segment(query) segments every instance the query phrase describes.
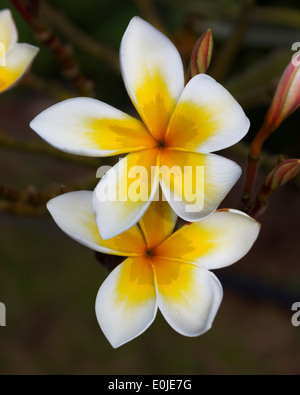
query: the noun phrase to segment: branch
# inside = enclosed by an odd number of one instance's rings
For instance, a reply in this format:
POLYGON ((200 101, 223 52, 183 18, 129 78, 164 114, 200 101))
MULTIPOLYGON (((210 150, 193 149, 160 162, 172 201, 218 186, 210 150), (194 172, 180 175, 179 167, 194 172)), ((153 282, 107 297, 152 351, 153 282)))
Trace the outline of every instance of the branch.
POLYGON ((101 164, 101 159, 75 155, 66 153, 51 147, 52 146, 36 141, 19 141, 1 131, 0 132, 0 148, 11 149, 23 152, 29 152, 35 154, 41 155, 45 155, 53 157, 63 161, 75 163, 96 168, 101 164))
POLYGON ((94 97, 93 83, 86 78, 74 56, 72 48, 69 44, 64 44, 61 40, 39 16, 39 12, 40 0, 31 1, 29 0, 11 0, 12 3, 26 22, 29 24, 35 33, 36 39, 45 45, 54 55, 61 67, 62 73, 73 85, 76 89, 79 95, 84 96, 94 97))
POLYGON ((4 185, 0 185, 0 212, 5 212, 11 215, 18 216, 39 216, 47 214, 46 203, 51 199, 61 194, 76 190, 85 190, 94 189, 97 180, 94 175, 88 177, 80 182, 74 183, 69 186, 59 185, 51 185, 47 186, 43 189, 38 189, 33 186, 28 186, 24 189, 20 189, 4 185))
POLYGON ((58 29, 69 41, 86 53, 102 62, 106 63, 112 70, 119 74, 120 70, 118 53, 113 49, 100 43, 96 40, 95 40, 70 21, 65 14, 56 9, 46 1, 41 2, 41 14, 49 21, 51 25, 58 29))
POLYGON ((70 98, 75 97, 74 92, 73 92, 55 81, 51 80, 46 80, 35 74, 31 71, 22 79, 21 83, 25 88, 29 89, 46 94, 50 97, 54 98, 56 102, 57 101, 62 101, 70 98))

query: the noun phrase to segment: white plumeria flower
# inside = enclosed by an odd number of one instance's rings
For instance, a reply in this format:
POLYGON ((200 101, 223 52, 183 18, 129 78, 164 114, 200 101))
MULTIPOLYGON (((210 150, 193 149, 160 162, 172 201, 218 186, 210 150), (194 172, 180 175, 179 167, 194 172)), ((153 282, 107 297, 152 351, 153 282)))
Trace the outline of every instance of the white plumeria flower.
POLYGON ((9 9, 0 10, 0 93, 14 86, 29 68, 34 58, 39 50, 39 48, 26 43, 17 43, 18 35, 16 27, 9 9))
POLYGON ((210 153, 230 146, 239 141, 249 130, 249 121, 242 109, 229 92, 213 79, 205 74, 197 75, 184 87, 184 72, 180 55, 169 39, 151 25, 138 17, 133 17, 123 37, 120 50, 120 58, 122 74, 127 91, 141 118, 142 122, 102 102, 89 98, 77 98, 66 100, 51 107, 40 114, 31 122, 31 127, 43 138, 51 144, 64 151, 82 155, 95 156, 107 156, 131 152, 111 169, 96 187, 93 202, 96 220, 102 238, 107 239, 127 230, 140 220, 156 194, 159 184, 177 215, 188 221, 197 221, 209 215, 216 209, 240 176, 241 168, 231 160, 210 153), (160 172, 159 169, 171 169, 175 167, 183 171, 184 167, 191 167, 194 186, 189 185, 199 201, 205 200, 197 211, 189 211, 187 207, 193 199, 191 194, 183 193, 184 199, 176 199, 182 187, 182 181, 177 178, 170 183, 167 172, 160 172), (141 184, 147 197, 136 201, 124 198, 131 184, 135 182, 131 174, 134 166, 142 166, 148 171, 149 177, 141 184), (117 193, 120 198, 100 201, 99 197, 104 187, 105 182, 114 197, 117 193), (196 168, 204 167, 201 191, 196 185, 196 168), (151 178, 151 169, 156 167, 157 171, 151 178))
POLYGON ((143 333, 151 324, 155 318, 158 308, 172 328, 181 334, 192 337, 200 335, 210 329, 222 299, 222 287, 215 275, 208 270, 225 267, 237 261, 247 253, 257 238, 260 228, 260 224, 247 215, 237 210, 218 210, 201 221, 186 225, 173 233, 177 217, 167 202, 153 202, 139 223, 120 235, 105 241, 99 235, 92 207, 92 191, 79 191, 61 195, 49 201, 47 207, 58 226, 67 234, 80 243, 96 251, 128 257, 111 272, 100 288, 96 300, 96 315, 101 328, 113 347, 118 347, 143 333))

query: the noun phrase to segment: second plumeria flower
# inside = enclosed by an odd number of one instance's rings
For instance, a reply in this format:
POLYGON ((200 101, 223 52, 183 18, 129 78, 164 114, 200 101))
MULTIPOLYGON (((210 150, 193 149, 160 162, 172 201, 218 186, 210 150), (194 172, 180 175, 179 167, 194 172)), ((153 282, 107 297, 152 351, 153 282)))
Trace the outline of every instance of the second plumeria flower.
POLYGON ((0 93, 14 86, 21 78, 30 66, 39 49, 39 48, 26 43, 17 43, 18 35, 16 27, 9 9, 0 10, 0 93))
POLYGON ((236 210, 217 210, 205 219, 182 227, 173 233, 177 218, 167 201, 153 202, 138 224, 123 233, 109 240, 104 240, 100 237, 96 224, 92 206, 92 191, 79 191, 65 194, 50 200, 47 206, 54 220, 63 231, 78 242, 96 251, 128 257, 111 272, 100 288, 96 300, 96 314, 101 328, 113 347, 118 347, 143 333, 153 322, 159 309, 172 328, 181 334, 191 337, 200 335, 210 329, 222 299, 222 287, 217 278, 210 270, 221 268, 232 264, 240 259, 249 251, 259 234, 260 224, 244 213, 236 210))
POLYGON ((88 98, 74 98, 55 105, 38 115, 31 123, 31 127, 42 137, 51 144, 64 151, 89 156, 107 156, 131 152, 111 169, 99 183, 95 191, 93 202, 97 223, 101 236, 107 239, 123 232, 138 222, 151 203, 160 185, 171 206, 178 215, 188 221, 197 221, 207 216, 216 209, 240 176, 241 170, 237 164, 223 157, 211 154, 212 151, 223 149, 239 141, 248 131, 249 121, 242 109, 229 92, 213 79, 205 74, 194 76, 184 88, 184 72, 180 55, 169 39, 151 25, 138 17, 133 17, 123 37, 120 50, 120 58, 122 74, 127 91, 142 120, 142 122, 102 102, 88 98), (198 210, 188 211, 187 206, 192 202, 192 195, 184 191, 182 200, 177 198, 183 187, 183 180, 177 176, 170 182, 170 169, 182 170, 188 166, 192 172, 193 185, 187 185, 201 203, 198 210), (149 176, 140 186, 146 191, 142 198, 136 201, 126 198, 127 190, 137 177, 134 167, 143 166, 147 171, 149 176), (98 198, 105 184, 113 196, 117 190, 119 198, 102 201, 98 198), (203 182, 196 184, 196 170, 200 167, 204 168, 202 175, 203 182), (155 173, 150 171, 156 169, 155 173))

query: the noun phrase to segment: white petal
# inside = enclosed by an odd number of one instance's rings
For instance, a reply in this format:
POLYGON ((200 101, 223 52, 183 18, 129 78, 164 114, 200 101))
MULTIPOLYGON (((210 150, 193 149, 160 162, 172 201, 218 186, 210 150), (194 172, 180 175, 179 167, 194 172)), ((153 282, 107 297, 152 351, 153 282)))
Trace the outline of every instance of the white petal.
POLYGON ((40 49, 36 47, 25 43, 18 43, 13 45, 6 54, 5 65, 0 67, 0 93, 12 87, 22 78, 25 73, 29 68, 34 58, 37 54, 40 49))
POLYGON ((247 254, 257 238, 260 230, 260 224, 246 214, 238 210, 226 209, 222 209, 215 212, 202 220, 183 227, 174 233, 155 250, 157 255, 192 263, 208 269, 218 269, 233 264, 247 254))
POLYGON ((208 153, 228 147, 236 143, 243 138, 248 131, 250 123, 243 110, 237 102, 225 88, 210 77, 204 74, 199 74, 190 80, 184 89, 169 124, 166 139, 167 146, 174 147, 183 150, 204 153, 208 153))
POLYGON ((120 58, 122 74, 127 91, 130 97, 141 117, 154 137, 160 140, 165 134, 168 122, 184 86, 184 76, 182 62, 178 51, 168 38, 147 22, 138 17, 134 17, 131 21, 123 37, 120 49, 120 58))
POLYGON ((222 287, 220 283, 213 273, 188 263, 184 263, 173 260, 169 260, 158 257, 154 258, 152 261, 156 275, 156 280, 158 295, 158 307, 167 321, 177 332, 190 337, 197 336, 202 334, 210 329, 221 302, 223 294, 222 287))
POLYGON ((166 149, 161 156, 161 177, 160 181, 162 189, 171 206, 178 216, 188 221, 199 221, 215 211, 222 201, 241 175, 241 167, 234 162, 226 158, 212 154, 202 154, 166 149), (169 181, 169 170, 176 169, 176 175, 171 183, 169 181))
POLYGON ((10 47, 11 47, 16 43, 18 39, 18 35, 16 27, 10 10, 9 9, 5 9, 1 11, 0 12, 0 43, 4 44, 6 51, 8 51, 10 47))
POLYGON ((99 324, 106 337, 114 348, 116 348, 140 335, 149 327, 155 318, 157 311, 157 300, 152 267, 146 258, 128 258, 111 272, 100 288, 96 300, 96 313, 99 324))
POLYGON ((93 193, 90 191, 77 191, 61 195, 52 199, 47 203, 47 207, 54 220, 57 224, 65 233, 78 242, 94 250, 99 252, 124 256, 134 256, 143 254, 146 247, 141 230, 136 226, 121 235, 109 240, 104 240, 100 237, 95 220, 92 207, 92 197, 93 193))
POLYGON ((158 155, 157 150, 147 150, 129 154, 108 171, 98 184, 94 192, 93 205, 97 224, 100 233, 103 239, 108 239, 117 235, 130 228, 138 222, 148 208, 157 190, 159 181, 158 170, 158 155), (151 171, 153 167, 156 171, 151 171))
POLYGON ((39 114, 30 124, 31 128, 36 131, 39 135, 49 143, 63 151, 81 155, 92 156, 104 156, 120 154, 152 147, 156 145, 155 141, 142 123, 138 120, 106 104, 95 99, 82 97, 69 99, 54 105, 39 114))
POLYGON ((144 236, 147 243, 148 249, 152 249, 158 245, 170 235, 173 231, 176 225, 177 220, 177 216, 170 206, 169 203, 162 198, 161 200, 153 201, 151 202, 150 206, 143 216, 139 222, 142 231, 144 236))

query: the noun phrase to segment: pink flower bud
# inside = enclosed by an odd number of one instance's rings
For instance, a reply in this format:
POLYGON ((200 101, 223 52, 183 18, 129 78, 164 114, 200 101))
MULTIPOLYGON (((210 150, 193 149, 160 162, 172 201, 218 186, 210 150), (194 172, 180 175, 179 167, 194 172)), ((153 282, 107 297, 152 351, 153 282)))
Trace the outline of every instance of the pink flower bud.
POLYGON ((287 118, 294 111, 299 107, 300 103, 300 62, 296 58, 300 58, 294 56, 293 60, 289 64, 286 68, 280 80, 278 85, 271 105, 267 113, 265 120, 269 127, 269 129, 274 130, 281 124, 283 120, 287 118))
POLYGON ((265 186, 271 190, 273 191, 274 190, 280 186, 282 186, 296 175, 300 167, 300 160, 298 159, 289 159, 285 161, 280 163, 270 172, 266 178, 265 182, 265 186))
POLYGON ((200 73, 205 73, 209 66, 211 60, 213 45, 213 41, 211 29, 208 29, 198 40, 195 45, 192 51, 190 62, 188 70, 188 80, 200 73))

